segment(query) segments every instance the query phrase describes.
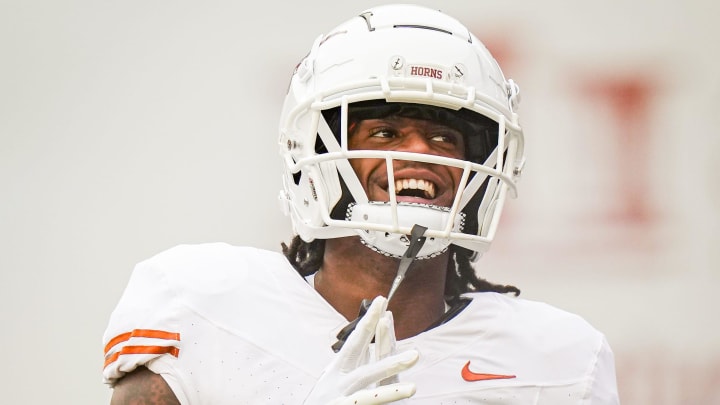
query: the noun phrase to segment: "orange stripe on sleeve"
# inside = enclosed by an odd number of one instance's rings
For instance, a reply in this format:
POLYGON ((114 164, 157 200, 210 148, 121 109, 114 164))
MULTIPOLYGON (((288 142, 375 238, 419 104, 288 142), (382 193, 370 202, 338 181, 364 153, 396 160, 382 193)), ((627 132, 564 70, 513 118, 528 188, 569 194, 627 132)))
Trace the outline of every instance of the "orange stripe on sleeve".
POLYGON ((111 348, 118 344, 126 341, 133 337, 151 338, 171 340, 180 340, 180 334, 176 332, 170 332, 158 330, 146 329, 136 329, 131 332, 122 333, 109 341, 104 348, 105 356, 109 352, 111 348))
POLYGON ((104 350, 104 354, 107 355, 111 348, 120 343, 126 341, 131 337, 132 333, 133 332, 127 332, 117 336, 112 339, 105 345, 104 350))
POLYGON ((118 358, 120 353, 118 351, 111 356, 105 359, 104 365, 103 368, 104 368, 116 361, 118 358))
POLYGON ((161 346, 125 346, 118 352, 109 357, 105 360, 104 367, 106 367, 117 360, 121 355, 142 354, 170 354, 178 358, 179 352, 179 348, 172 346, 167 347, 161 346))

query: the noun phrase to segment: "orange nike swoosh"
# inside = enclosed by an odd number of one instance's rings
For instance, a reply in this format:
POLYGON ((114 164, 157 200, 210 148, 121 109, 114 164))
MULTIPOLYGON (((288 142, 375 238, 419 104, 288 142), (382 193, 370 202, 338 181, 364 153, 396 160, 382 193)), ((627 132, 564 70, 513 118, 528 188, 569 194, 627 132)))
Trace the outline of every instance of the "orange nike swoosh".
POLYGON ((514 375, 503 375, 497 374, 477 373, 473 372, 469 369, 470 361, 468 361, 464 366, 461 371, 461 375, 463 379, 470 382, 475 381, 495 380, 500 379, 510 379, 517 377, 514 375))

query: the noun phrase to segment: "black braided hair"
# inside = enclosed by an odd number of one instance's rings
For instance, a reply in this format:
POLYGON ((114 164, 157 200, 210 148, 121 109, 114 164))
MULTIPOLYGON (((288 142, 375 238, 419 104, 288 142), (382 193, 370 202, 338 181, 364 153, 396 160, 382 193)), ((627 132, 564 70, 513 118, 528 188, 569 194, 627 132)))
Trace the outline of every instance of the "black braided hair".
POLYGON ((316 239, 311 242, 306 242, 296 235, 292 240, 289 246, 284 243, 281 243, 283 253, 287 258, 293 267, 304 277, 314 274, 321 266, 323 259, 325 247, 325 240, 320 239, 316 239))
POLYGON ((450 248, 452 261, 454 258, 455 266, 448 266, 445 290, 446 299, 450 302, 456 301, 462 293, 469 292, 494 292, 506 294, 511 292, 516 296, 520 295, 520 290, 516 287, 512 285, 495 284, 477 276, 475 270, 472 266, 470 260, 472 251, 452 245, 450 248))
MULTIPOLYGON (((471 264, 470 259, 471 252, 466 249, 451 246, 450 260, 454 261, 455 266, 448 266, 445 290, 446 299, 451 303, 459 299, 461 294, 467 292, 485 292, 512 293, 517 297, 521 292, 516 286, 495 284, 477 276, 471 264)), ((292 266, 304 277, 311 275, 319 269, 322 263, 325 247, 325 240, 316 239, 311 242, 305 242, 299 236, 295 236, 289 245, 281 243, 283 253, 288 259, 292 266)))

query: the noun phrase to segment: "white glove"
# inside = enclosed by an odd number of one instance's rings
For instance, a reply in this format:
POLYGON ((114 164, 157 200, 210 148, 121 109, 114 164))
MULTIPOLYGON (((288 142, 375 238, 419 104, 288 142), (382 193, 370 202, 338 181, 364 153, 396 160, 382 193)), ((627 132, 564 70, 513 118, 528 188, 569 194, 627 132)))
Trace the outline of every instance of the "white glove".
MULTIPOLYGON (((392 312, 386 311, 379 320, 375 330, 375 361, 379 361, 387 357, 396 353, 396 338, 394 330, 394 322, 392 312)), ((378 386, 398 383, 399 379, 397 373, 378 382, 378 386)))
POLYGON ((367 311, 343 346, 323 372, 303 404, 310 405, 368 405, 385 404, 410 397, 415 393, 415 384, 397 382, 397 374, 413 366, 418 361, 418 352, 413 349, 395 354, 395 342, 394 327, 391 313, 386 311, 387 299, 381 296, 373 300, 367 311), (370 361, 369 348, 374 336, 376 340, 376 352, 373 361, 370 361))

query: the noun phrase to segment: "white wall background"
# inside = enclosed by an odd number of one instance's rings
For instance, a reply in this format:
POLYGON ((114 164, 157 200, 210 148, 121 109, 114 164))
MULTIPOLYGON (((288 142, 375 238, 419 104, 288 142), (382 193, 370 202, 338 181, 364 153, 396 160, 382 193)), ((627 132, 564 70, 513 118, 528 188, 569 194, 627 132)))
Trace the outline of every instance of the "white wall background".
MULTIPOLYGON (((175 244, 218 241, 277 249, 290 231, 275 202, 280 183, 275 144, 280 105, 291 70, 316 36, 370 5, 326 0, 245 4, 237 1, 179 1, 0 0, 0 349, 3 404, 107 403, 110 392, 101 382, 102 332, 135 263, 175 244)), ((459 18, 503 53, 507 73, 521 84, 529 159, 519 199, 511 202, 495 247, 480 263, 480 272, 492 280, 517 284, 527 298, 544 300, 582 315, 607 334, 616 352, 621 392, 625 404, 720 404, 719 250, 720 94, 718 47, 720 6, 713 0, 493 1, 420 1, 459 18), (618 77, 631 83, 652 81, 646 116, 617 123, 610 103, 583 88, 618 77), (628 178, 645 200, 647 217, 623 216, 618 201, 632 201, 614 186, 628 178), (628 154, 624 138, 642 131, 644 141, 628 154)))

